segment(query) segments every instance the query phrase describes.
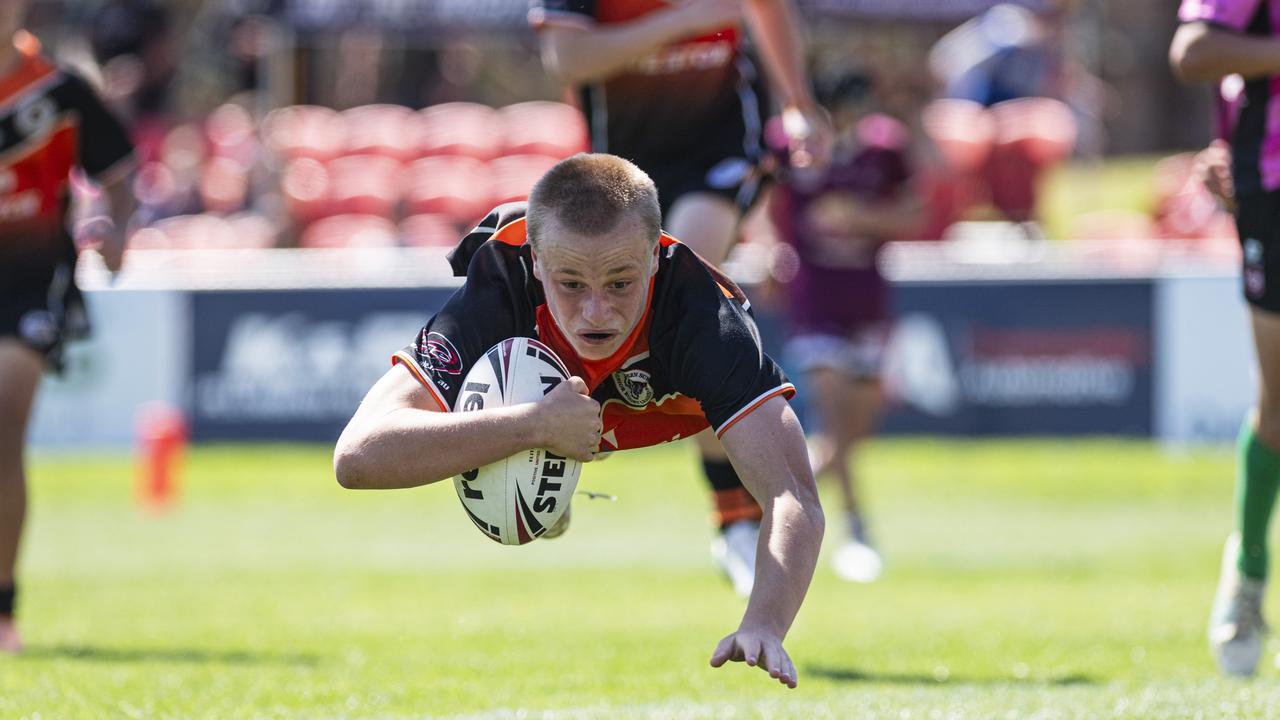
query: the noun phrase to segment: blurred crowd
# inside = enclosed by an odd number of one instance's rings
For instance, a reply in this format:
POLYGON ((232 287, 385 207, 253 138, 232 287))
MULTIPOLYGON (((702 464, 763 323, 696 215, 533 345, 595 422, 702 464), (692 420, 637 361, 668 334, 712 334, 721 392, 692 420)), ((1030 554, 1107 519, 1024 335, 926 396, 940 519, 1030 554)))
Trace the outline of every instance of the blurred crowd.
MULTIPOLYGON (((540 73, 535 40, 493 43, 493 38, 455 37, 410 44, 368 28, 329 33, 302 43, 281 26, 270 2, 250 0, 202 4, 197 17, 179 20, 180 4, 153 0, 110 0, 92 5, 75 32, 49 30, 52 53, 89 71, 108 101, 127 120, 138 149, 136 248, 446 245, 494 203, 519 198, 552 162, 587 147, 582 118, 540 73)), ((1102 121, 1109 89, 1074 56, 1069 22, 1078 2, 1060 1, 1000 4, 954 28, 912 35, 914 41, 894 47, 828 27, 815 28, 810 55, 819 95, 838 98, 876 143, 896 144, 910 158, 923 220, 900 234, 901 239, 936 240, 954 236, 959 223, 1002 223, 1031 239, 1040 239, 1044 179, 1070 158, 1097 159, 1106 147, 1102 121)), ((1193 241, 1231 236, 1229 219, 1196 179, 1193 155, 1184 154, 1159 162, 1152 179, 1153 205, 1148 212, 1095 212, 1073 219, 1067 235, 1080 239, 1193 241)), ((92 189, 80 184, 79 195, 92 203, 92 189)), ((759 223, 745 224, 748 241, 759 223)))

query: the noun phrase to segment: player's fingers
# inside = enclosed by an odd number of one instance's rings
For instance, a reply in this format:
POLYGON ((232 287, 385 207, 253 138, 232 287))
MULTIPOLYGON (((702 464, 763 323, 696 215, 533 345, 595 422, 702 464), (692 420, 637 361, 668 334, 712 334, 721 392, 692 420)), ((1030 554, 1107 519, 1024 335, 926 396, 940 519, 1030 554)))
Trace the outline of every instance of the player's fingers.
POLYGON ((738 643, 742 650, 742 659, 750 666, 757 666, 761 661, 762 650, 761 643, 754 637, 749 637, 744 641, 740 639, 738 643))
POLYGON ((570 387, 579 394, 584 395, 589 395, 588 387, 583 379, 577 376, 571 376, 567 381, 570 387))
POLYGON ((783 647, 779 647, 779 652, 781 656, 782 671, 780 681, 789 687, 794 689, 797 684, 797 673, 793 662, 783 647))
POLYGON ((720 667, 730 660, 736 648, 735 636, 731 634, 720 641, 714 651, 710 661, 712 667, 720 667))
POLYGON ((772 678, 779 679, 782 673, 779 652, 780 648, 776 647, 774 643, 767 642, 761 644, 761 651, 759 663, 760 668, 768 673, 772 678))

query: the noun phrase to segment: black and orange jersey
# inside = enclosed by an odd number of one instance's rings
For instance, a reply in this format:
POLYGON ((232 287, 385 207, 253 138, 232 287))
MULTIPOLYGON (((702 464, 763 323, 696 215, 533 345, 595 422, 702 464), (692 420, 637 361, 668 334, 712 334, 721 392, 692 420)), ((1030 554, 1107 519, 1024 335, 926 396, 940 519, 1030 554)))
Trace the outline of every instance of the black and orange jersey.
MULTIPOLYGON (((708 151, 708 146, 722 156, 726 151, 757 161, 760 156, 759 137, 762 100, 758 69, 744 46, 744 35, 739 28, 727 27, 717 32, 692 36, 654 50, 612 76, 580 87, 580 101, 587 118, 594 151, 624 156, 646 170, 708 151)), ((529 21, 537 29, 550 26, 585 27, 627 22, 671 4, 662 0, 532 0, 529 21)))
POLYGON ((40 55, 32 41, 17 43, 21 52, 17 67, 0 78, 0 267, 17 262, 47 263, 61 260, 73 250, 66 226, 71 172, 77 166, 91 178, 102 180, 125 168, 133 150, 126 132, 82 79, 58 67, 40 55))
POLYGON ((525 241, 524 202, 497 207, 465 238, 449 257, 456 275, 467 277, 464 284, 420 331, 414 343, 392 357, 410 369, 443 410, 452 410, 467 372, 496 343, 514 336, 533 337, 553 348, 572 373, 583 378, 603 410, 602 450, 621 450, 648 446, 690 436, 709 426, 719 434, 775 394, 790 398, 795 390, 776 363, 765 354, 745 296, 737 286, 677 240, 663 235, 658 269, 651 284, 646 311, 629 338, 610 359, 584 362, 565 339, 546 305, 541 283, 533 277, 530 250, 525 241))

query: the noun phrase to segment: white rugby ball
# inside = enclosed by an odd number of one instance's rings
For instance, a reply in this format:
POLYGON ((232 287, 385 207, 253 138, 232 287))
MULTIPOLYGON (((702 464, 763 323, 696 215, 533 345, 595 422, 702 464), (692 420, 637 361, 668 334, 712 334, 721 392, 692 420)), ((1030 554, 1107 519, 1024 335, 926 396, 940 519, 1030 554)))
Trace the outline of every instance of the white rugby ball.
MULTIPOLYGON (((555 524, 567 509, 579 478, 582 463, 544 449, 531 449, 455 477, 455 489, 467 515, 485 535, 502 544, 521 545, 533 541, 555 524)), ((534 339, 517 337, 502 341, 485 353, 468 372, 456 401, 455 413, 535 402, 569 377, 567 369, 551 349, 534 339)))

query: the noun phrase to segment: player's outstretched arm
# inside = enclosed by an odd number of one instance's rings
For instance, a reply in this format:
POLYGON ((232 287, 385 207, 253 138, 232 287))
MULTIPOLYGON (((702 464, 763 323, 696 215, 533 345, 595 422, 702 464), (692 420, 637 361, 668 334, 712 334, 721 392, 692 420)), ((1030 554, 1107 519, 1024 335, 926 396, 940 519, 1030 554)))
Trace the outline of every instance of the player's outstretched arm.
POLYGON ((530 448, 539 447, 582 461, 589 461, 600 440, 599 404, 587 396, 585 383, 575 376, 550 391, 540 402, 459 413, 444 412, 407 369, 397 363, 371 388, 337 442, 335 450, 335 472, 338 482, 346 488, 371 489, 405 488, 429 484, 493 462, 530 448))
POLYGON ((547 23, 541 30, 543 64, 547 70, 568 84, 575 85, 609 77, 643 55, 664 45, 684 38, 737 25, 741 18, 741 0, 691 0, 673 4, 668 8, 646 14, 632 21, 604 25, 585 22, 583 27, 547 23))
POLYGON ((729 661, 742 661, 761 668, 784 684, 794 689, 798 680, 795 667, 782 643, 805 597, 815 567, 824 530, 824 517, 808 458, 800 422, 788 404, 780 397, 774 397, 732 425, 720 439, 745 486, 763 507, 754 588, 739 628, 719 642, 710 662, 716 668, 729 661))
POLYGON ((744 14, 772 87, 784 110, 784 126, 792 143, 793 164, 803 166, 813 163, 824 164, 831 149, 832 134, 826 117, 814 100, 804 58, 805 41, 791 0, 744 0, 744 14))
POLYGON ((1176 75, 1185 82, 1213 81, 1231 74, 1239 74, 1247 80, 1280 74, 1280 39, 1275 36, 1251 36, 1216 27, 1204 22, 1191 22, 1181 25, 1175 33, 1169 49, 1170 64, 1176 75))

